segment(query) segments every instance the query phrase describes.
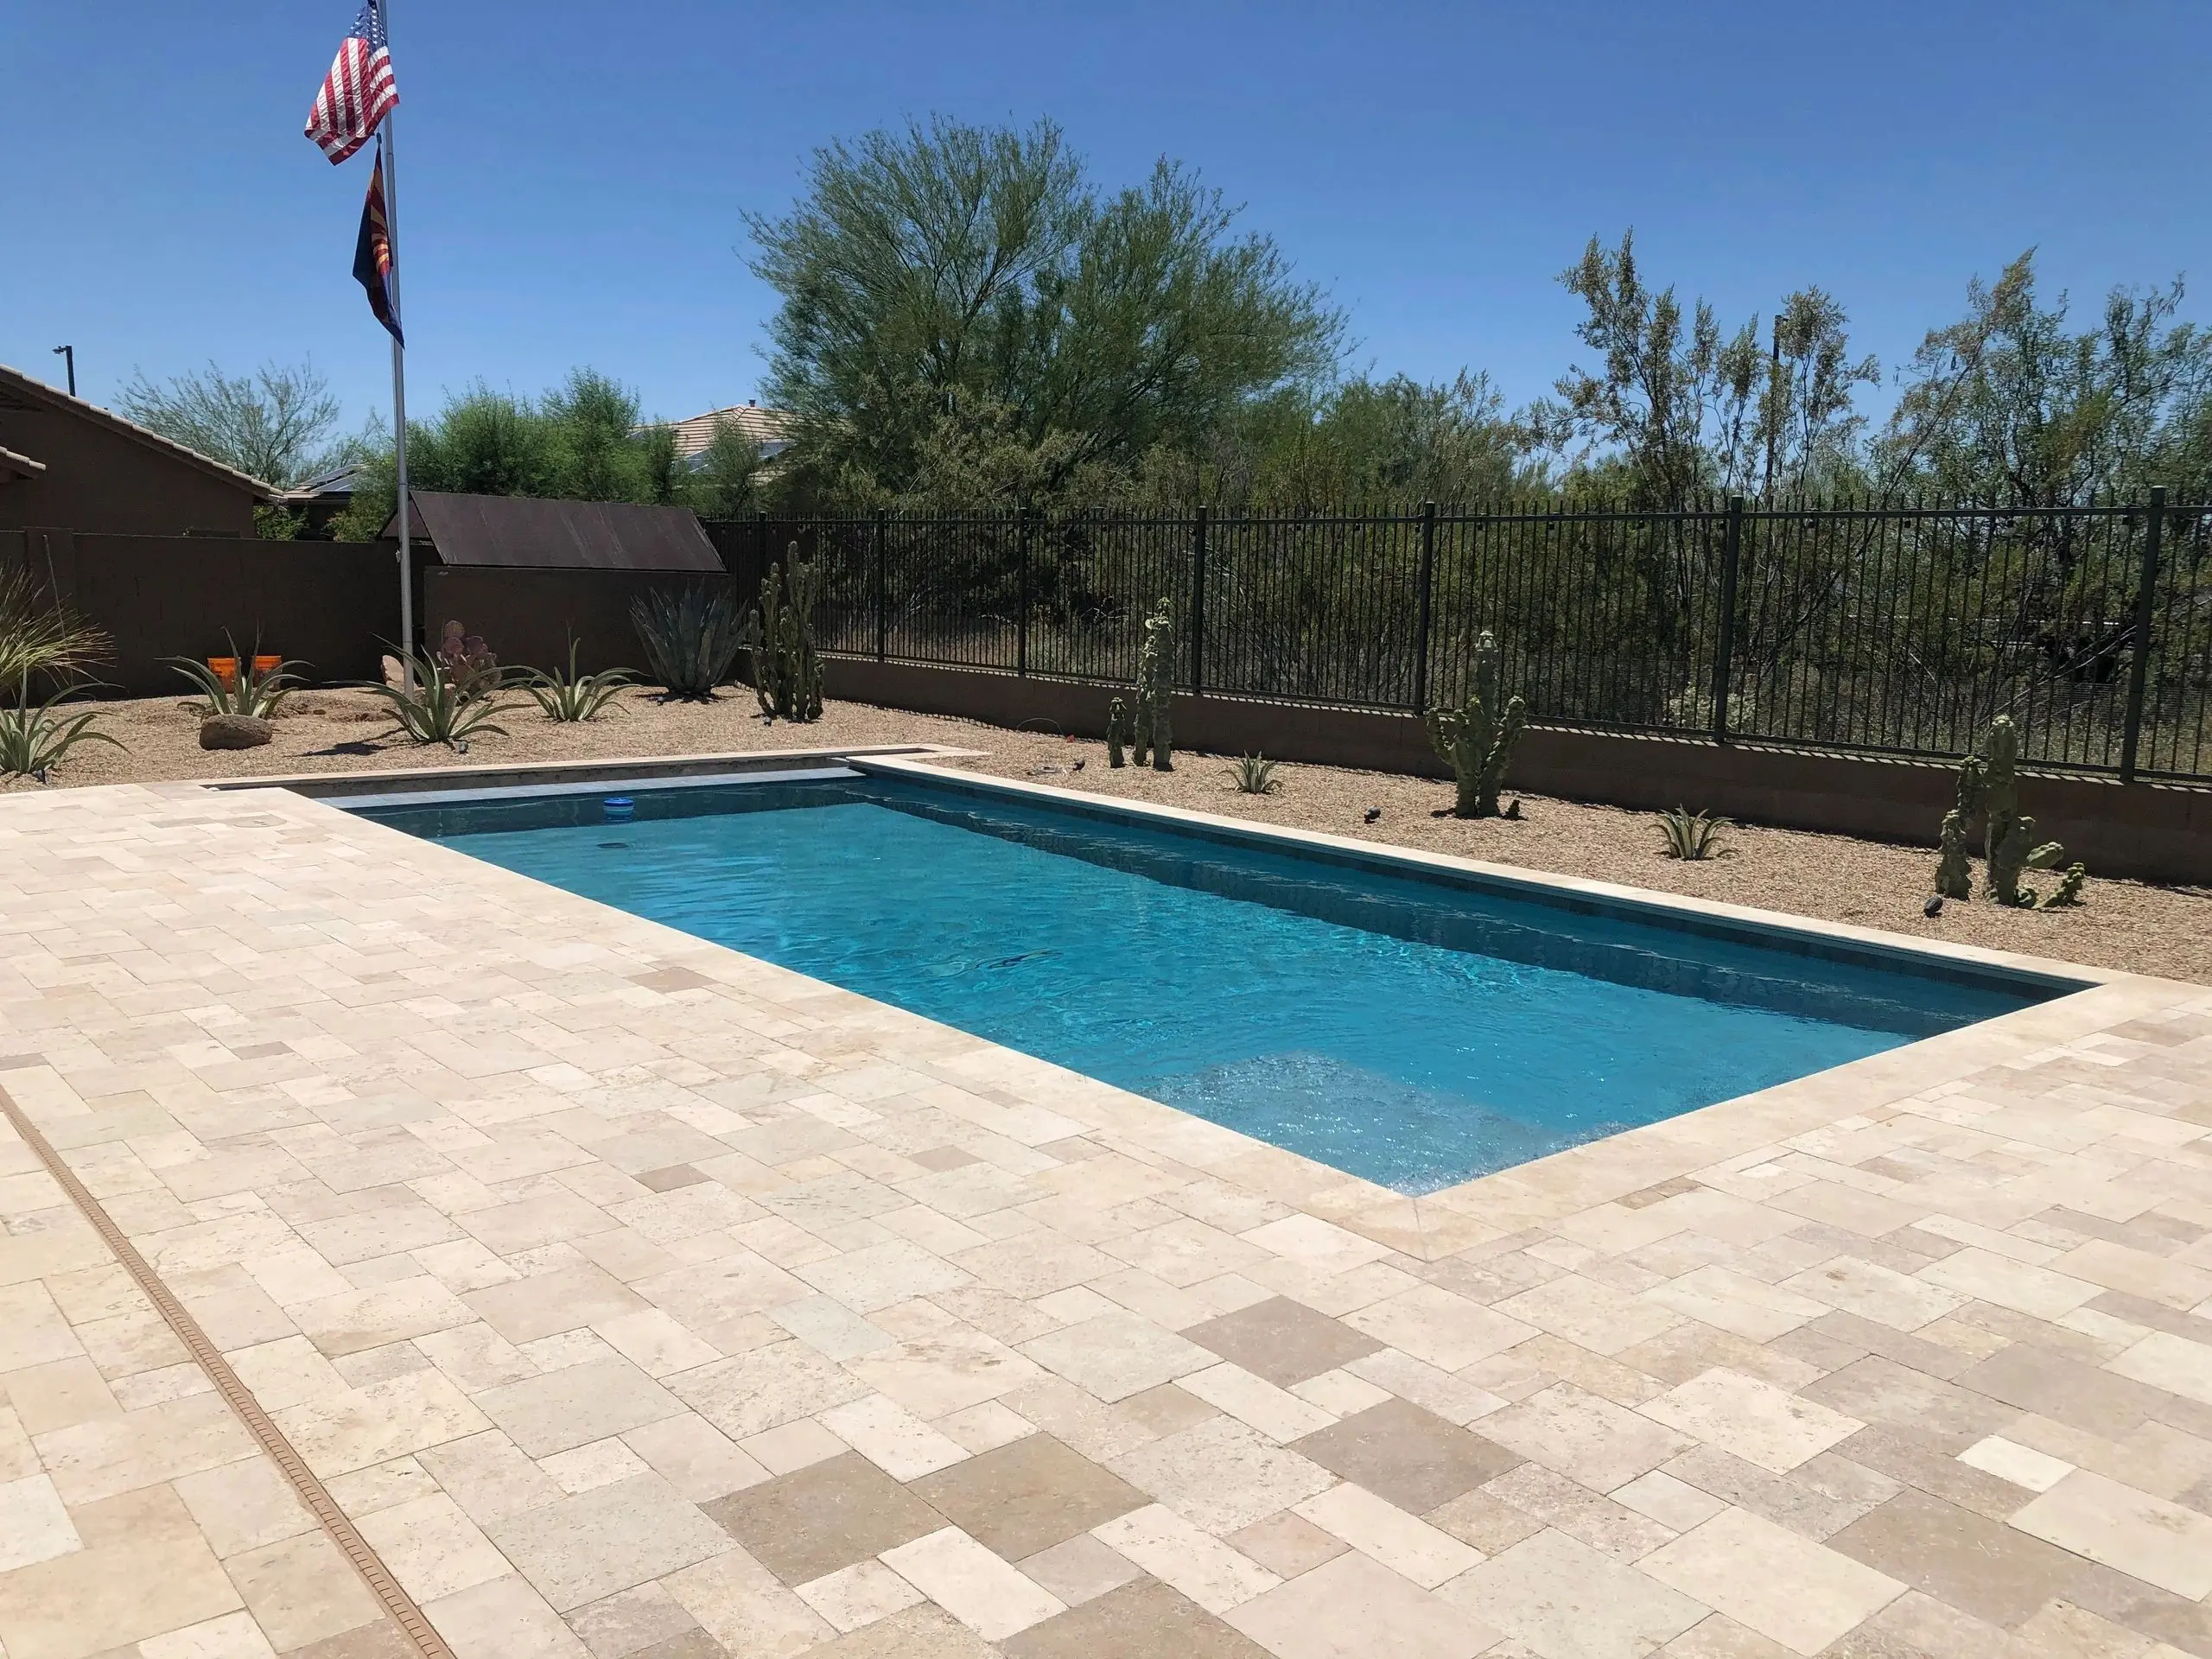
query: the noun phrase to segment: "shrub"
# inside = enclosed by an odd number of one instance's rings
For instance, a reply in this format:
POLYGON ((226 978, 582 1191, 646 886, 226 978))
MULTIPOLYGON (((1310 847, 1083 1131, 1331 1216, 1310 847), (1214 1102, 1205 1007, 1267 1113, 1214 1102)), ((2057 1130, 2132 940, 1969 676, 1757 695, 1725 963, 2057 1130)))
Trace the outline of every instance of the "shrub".
POLYGON ((480 731, 506 736, 504 728, 490 723, 492 716, 517 706, 493 702, 491 696, 503 679, 496 672, 490 677, 464 665, 458 676, 440 654, 408 654, 401 686, 372 683, 366 689, 386 700, 396 728, 417 744, 442 743, 451 746, 480 731))
POLYGON ((521 683, 547 717, 559 722, 580 722, 594 719, 635 677, 628 669, 613 668, 587 676, 577 673, 578 644, 571 639, 566 676, 539 671, 529 671, 521 683))
POLYGON ((1686 861, 1706 861, 1723 850, 1719 839, 1720 830, 1732 827, 1731 820, 1701 812, 1694 814, 1681 806, 1660 815, 1664 855, 1686 861))
POLYGON ((1267 796, 1281 786, 1275 776, 1281 763, 1257 754, 1249 754, 1241 757, 1224 771, 1234 779, 1237 792, 1267 796))
POLYGON ((632 619, 644 648, 651 671, 671 699, 712 701, 715 688, 726 679, 745 639, 734 595, 728 586, 698 583, 677 590, 660 589, 647 593, 632 602, 632 619))

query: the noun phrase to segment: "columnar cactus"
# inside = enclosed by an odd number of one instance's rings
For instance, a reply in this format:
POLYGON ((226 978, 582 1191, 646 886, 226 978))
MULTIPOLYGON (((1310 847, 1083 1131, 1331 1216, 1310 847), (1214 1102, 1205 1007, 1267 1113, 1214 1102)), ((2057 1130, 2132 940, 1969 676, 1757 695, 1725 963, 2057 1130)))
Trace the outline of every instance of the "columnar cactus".
POLYGON ((805 723, 820 718, 823 709, 823 668, 815 645, 812 620, 821 594, 820 565, 799 563, 798 543, 791 544, 789 570, 772 563, 761 591, 754 656, 756 695, 763 715, 805 723))
POLYGON ((1453 815, 1465 819, 1499 816, 1498 796, 1513 747, 1526 724, 1525 703, 1518 696, 1502 701, 1498 687, 1499 655, 1493 635, 1487 629, 1479 635, 1475 649, 1471 688, 1459 709, 1431 709, 1426 715, 1427 729, 1438 755, 1452 766, 1458 785, 1453 815))
POLYGON ((2019 813, 2017 767, 2020 734, 2008 715, 1993 719, 1985 740, 1983 757, 1969 757, 1961 767, 1956 804, 1942 823, 1936 890, 1947 898, 1966 899, 1971 895, 1971 875, 1967 849, 1967 825, 1975 810, 1984 813, 1984 850, 1990 896, 1999 903, 2017 907, 2049 907, 2075 903, 2086 879, 2086 868, 2078 863, 2067 869, 2058 887, 2044 898, 2020 884, 2024 871, 2055 868, 2063 857, 2063 847, 2056 842, 2036 842, 2034 818, 2019 813))
POLYGON ((1982 766, 1979 758, 1968 756, 1960 768, 1955 807, 1942 818, 1940 832, 1941 850, 1935 883, 1936 892, 1945 898, 1965 900, 1972 896, 1972 876, 1968 842, 1969 829, 1974 817, 1981 808, 1986 791, 1982 766))
POLYGON ((1171 602, 1163 596, 1144 624, 1144 636, 1140 652, 1132 729, 1132 753, 1135 765, 1145 766, 1148 755, 1153 770, 1173 772, 1170 713, 1176 652, 1176 629, 1171 602))
POLYGON ((1109 703, 1106 729, 1109 766, 1118 770, 1127 764, 1125 748, 1132 736, 1132 722, 1128 706, 1122 699, 1116 697, 1109 703))

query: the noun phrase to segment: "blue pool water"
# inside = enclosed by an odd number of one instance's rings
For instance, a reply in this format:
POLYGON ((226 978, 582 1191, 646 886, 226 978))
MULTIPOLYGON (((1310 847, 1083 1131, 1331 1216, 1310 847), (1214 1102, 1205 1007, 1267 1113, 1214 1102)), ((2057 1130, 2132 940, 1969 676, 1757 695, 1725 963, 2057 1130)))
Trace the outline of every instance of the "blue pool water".
POLYGON ((959 788, 869 779, 634 791, 635 821, 606 823, 597 796, 365 810, 366 815, 509 868, 1089 1074, 1403 1192, 1420 1193, 2025 1006, 2074 987, 1726 927, 1681 925, 1496 884, 1393 871, 959 788))

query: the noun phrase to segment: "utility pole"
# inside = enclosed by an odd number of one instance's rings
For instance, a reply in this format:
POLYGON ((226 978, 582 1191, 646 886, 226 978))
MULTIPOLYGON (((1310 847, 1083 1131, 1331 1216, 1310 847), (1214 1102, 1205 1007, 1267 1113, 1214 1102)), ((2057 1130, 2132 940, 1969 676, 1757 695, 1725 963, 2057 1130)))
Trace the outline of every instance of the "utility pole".
POLYGON ((73 345, 62 345, 53 348, 53 354, 64 355, 67 372, 67 389, 73 397, 77 395, 77 389, 73 358, 73 345))
POLYGON ((1767 443, 1763 496, 1770 505, 1777 456, 1781 397, 1780 346, 1783 321, 1783 313, 1777 312, 1774 317, 1770 354, 1767 443))

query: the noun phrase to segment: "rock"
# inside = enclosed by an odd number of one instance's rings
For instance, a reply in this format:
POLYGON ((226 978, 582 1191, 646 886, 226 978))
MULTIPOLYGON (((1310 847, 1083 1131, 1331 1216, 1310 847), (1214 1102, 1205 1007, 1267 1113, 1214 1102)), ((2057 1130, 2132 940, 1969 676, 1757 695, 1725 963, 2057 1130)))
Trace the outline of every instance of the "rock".
POLYGON ((404 677, 402 664, 397 658, 388 654, 381 657, 381 669, 384 685, 397 690, 402 686, 404 677))
POLYGON ((204 719, 200 728, 199 744, 203 750, 231 750, 251 748, 270 743, 274 733, 269 720, 238 715, 216 715, 204 719))

